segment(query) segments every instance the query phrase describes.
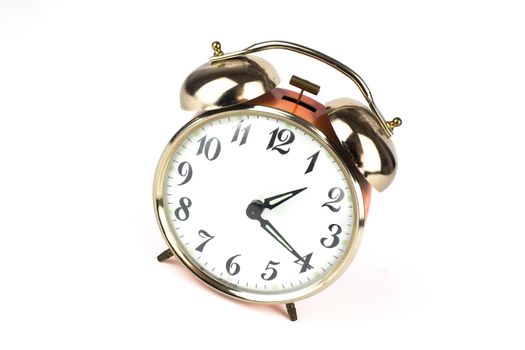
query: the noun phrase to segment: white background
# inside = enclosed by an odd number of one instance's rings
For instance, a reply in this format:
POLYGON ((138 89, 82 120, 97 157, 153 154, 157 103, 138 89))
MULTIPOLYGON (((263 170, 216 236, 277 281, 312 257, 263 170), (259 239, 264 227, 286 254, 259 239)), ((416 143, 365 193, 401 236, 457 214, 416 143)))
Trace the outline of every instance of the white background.
MULTIPOLYGON (((146 349, 222 347, 260 349, 266 348, 441 349, 489 348, 524 349, 525 312, 523 200, 524 67, 523 12, 518 1, 442 1, 437 3, 398 1, 241 2, 225 1, 55 1, 1 0, 0 13, 0 349, 146 349), (220 40, 225 51, 237 50, 255 42, 273 39, 292 40, 328 53, 352 67, 367 81, 382 112, 389 118, 401 116, 405 123, 394 136, 400 161, 398 178, 385 193, 375 193, 361 249, 347 273, 325 292, 297 304, 299 322, 287 321, 283 307, 256 306, 233 301, 208 290, 175 262, 159 264, 154 257, 166 247, 154 220, 151 199, 152 176, 159 155, 169 138, 192 115, 179 109, 178 90, 185 76, 209 57, 211 41, 220 40)), ((351 83, 314 60, 277 51, 260 54, 274 63, 285 83, 293 73, 322 85, 320 102, 343 96, 360 96, 351 83)))

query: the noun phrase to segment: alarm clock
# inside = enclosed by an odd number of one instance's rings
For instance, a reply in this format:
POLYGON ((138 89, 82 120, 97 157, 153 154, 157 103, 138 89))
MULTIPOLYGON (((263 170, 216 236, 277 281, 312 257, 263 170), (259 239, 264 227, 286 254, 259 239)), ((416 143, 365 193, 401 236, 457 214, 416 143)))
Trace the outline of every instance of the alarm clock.
POLYGON ((342 63, 320 52, 298 44, 282 41, 269 41, 255 44, 243 50, 224 54, 218 41, 212 44, 213 56, 189 75, 182 85, 180 98, 183 109, 197 112, 195 116, 174 135, 162 153, 155 174, 153 190, 154 206, 157 221, 168 248, 157 257, 162 261, 174 256, 195 276, 211 288, 228 296, 248 302, 285 305, 291 320, 297 320, 296 302, 321 291, 341 276, 357 252, 370 202, 372 187, 382 192, 393 182, 397 167, 397 157, 391 138, 395 127, 401 125, 401 119, 385 120, 376 105, 369 89, 361 77, 342 63), (320 86, 303 78, 292 75, 289 81, 293 89, 280 87, 279 75, 269 62, 252 54, 269 49, 288 50, 311 57, 336 69, 356 83, 367 104, 348 98, 339 98, 327 103, 320 103, 313 98, 320 90, 320 86))

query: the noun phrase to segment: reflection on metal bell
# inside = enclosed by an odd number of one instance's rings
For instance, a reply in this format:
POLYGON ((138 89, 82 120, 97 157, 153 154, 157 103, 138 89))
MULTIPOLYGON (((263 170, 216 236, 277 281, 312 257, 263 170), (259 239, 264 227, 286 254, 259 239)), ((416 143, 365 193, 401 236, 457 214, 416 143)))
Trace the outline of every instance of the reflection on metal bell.
POLYGON ((271 64, 265 60, 258 57, 248 55, 219 62, 207 63, 194 70, 186 79, 182 85, 180 97, 181 107, 185 110, 193 111, 210 110, 233 105, 248 101, 260 96, 274 88, 280 81, 277 73, 271 64))
POLYGON ((340 98, 327 103, 328 115, 336 134, 344 149, 350 154, 351 160, 370 184, 379 191, 383 191, 391 184, 395 177, 397 169, 397 158, 394 145, 391 140, 384 132, 377 122, 369 108, 357 101, 347 98, 340 98))

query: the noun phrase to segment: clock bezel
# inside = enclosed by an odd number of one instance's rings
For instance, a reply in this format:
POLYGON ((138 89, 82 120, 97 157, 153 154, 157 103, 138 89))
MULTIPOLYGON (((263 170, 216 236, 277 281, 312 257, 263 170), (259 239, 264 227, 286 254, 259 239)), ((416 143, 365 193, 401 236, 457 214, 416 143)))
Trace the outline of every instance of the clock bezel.
POLYGON ((357 252, 364 227, 365 217, 365 206, 362 188, 358 180, 359 175, 354 165, 345 160, 348 158, 343 155, 340 147, 315 126, 302 118, 283 110, 267 106, 243 104, 217 110, 208 111, 196 116, 181 128, 171 139, 165 148, 159 160, 155 174, 153 189, 154 206, 157 222, 164 239, 176 258, 193 274, 200 280, 213 289, 227 296, 246 301, 265 304, 282 304, 294 302, 304 299, 320 292, 337 280, 348 267, 357 252), (302 129, 317 140, 332 156, 338 163, 348 183, 354 204, 353 209, 353 228, 347 250, 343 255, 341 261, 319 280, 303 288, 281 292, 270 291, 257 293, 244 290, 226 281, 220 281, 210 275, 190 258, 189 253, 185 254, 186 249, 175 238, 176 233, 172 231, 168 218, 164 209, 164 181, 172 158, 179 146, 195 129, 216 119, 240 114, 247 115, 251 113, 269 116, 292 124, 302 129))

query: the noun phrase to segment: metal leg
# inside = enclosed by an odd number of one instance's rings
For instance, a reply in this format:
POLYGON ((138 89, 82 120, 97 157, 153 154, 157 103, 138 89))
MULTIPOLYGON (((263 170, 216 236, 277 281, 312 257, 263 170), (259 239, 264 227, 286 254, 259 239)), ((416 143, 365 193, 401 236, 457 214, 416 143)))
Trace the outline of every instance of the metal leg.
POLYGON ((297 319, 297 312, 294 303, 288 303, 287 305, 286 303, 286 308, 291 321, 296 321, 297 319))
POLYGON ((167 249, 157 256, 157 260, 160 262, 161 262, 168 259, 174 255, 170 249, 167 249))

